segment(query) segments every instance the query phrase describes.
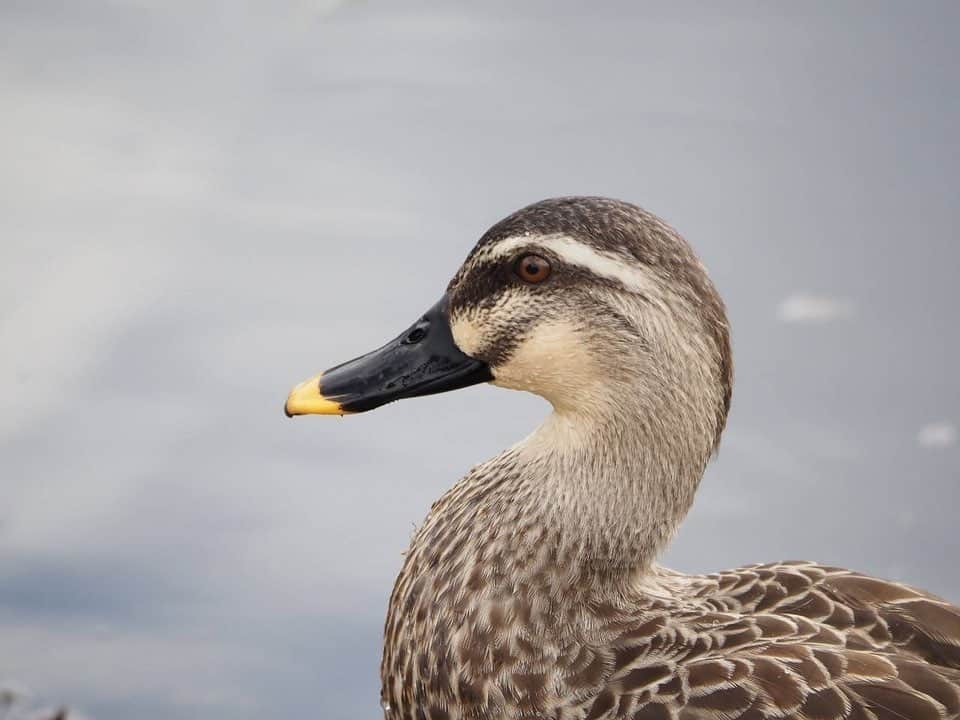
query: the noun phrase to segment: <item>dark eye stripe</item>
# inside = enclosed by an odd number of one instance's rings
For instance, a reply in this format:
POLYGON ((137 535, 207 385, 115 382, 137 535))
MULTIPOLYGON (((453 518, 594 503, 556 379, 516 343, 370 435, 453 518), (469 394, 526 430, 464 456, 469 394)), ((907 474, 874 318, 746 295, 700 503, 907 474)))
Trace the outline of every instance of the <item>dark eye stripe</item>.
POLYGON ((589 285, 598 286, 613 290, 630 292, 635 296, 639 294, 636 289, 628 288, 618 280, 598 274, 581 265, 567 263, 548 249, 532 245, 527 248, 521 248, 512 257, 488 259, 477 261, 466 268, 452 280, 448 287, 454 307, 489 307, 496 303, 502 291, 516 284, 537 291, 552 291, 557 288, 589 285), (523 280, 516 270, 518 256, 522 258, 529 255, 535 255, 547 261, 550 266, 549 283, 542 282, 538 283, 523 280))

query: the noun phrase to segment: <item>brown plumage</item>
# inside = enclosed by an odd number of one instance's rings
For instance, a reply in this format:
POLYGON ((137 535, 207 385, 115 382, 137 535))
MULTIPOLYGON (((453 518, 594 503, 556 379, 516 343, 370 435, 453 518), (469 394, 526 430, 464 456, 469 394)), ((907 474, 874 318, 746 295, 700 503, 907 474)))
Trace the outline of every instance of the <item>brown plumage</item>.
MULTIPOLYGON (((542 530, 520 527, 513 540, 533 547, 522 566, 539 570, 528 573, 512 567, 461 585, 443 570, 458 553, 460 542, 441 533, 417 539, 391 596, 382 669, 386 718, 690 719, 775 718, 807 719, 943 720, 960 717, 960 611, 943 600, 904 585, 805 562, 758 565, 706 576, 687 576, 655 567, 628 585, 599 573, 564 572, 565 558, 553 556, 558 541, 542 530), (525 576, 523 583, 478 603, 477 594, 511 576, 525 576)), ((472 547, 478 562, 495 562, 480 544, 472 547)))
MULTIPOLYGON (((602 198, 560 198, 528 207, 490 228, 448 287, 449 324, 458 349, 487 368, 494 384, 539 393, 555 410, 532 436, 472 470, 434 505, 412 541, 389 602, 382 667, 382 702, 387 720, 760 720, 946 720, 960 717, 960 608, 905 585, 806 562, 759 565, 706 576, 689 576, 660 567, 655 561, 685 515, 726 421, 733 375, 724 305, 692 250, 670 226, 635 206, 602 198), (548 280, 534 284, 517 281, 517 261, 532 254, 552 267, 548 280)), ((343 410, 370 408, 343 391, 343 410)), ((439 389, 388 396, 376 403, 439 389)))

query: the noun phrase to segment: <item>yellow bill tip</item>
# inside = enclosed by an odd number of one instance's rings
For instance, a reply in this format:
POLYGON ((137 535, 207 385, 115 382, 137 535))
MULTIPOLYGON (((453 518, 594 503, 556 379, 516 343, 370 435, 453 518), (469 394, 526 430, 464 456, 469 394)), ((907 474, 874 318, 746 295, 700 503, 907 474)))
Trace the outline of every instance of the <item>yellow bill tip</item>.
POLYGON ((299 384, 291 390, 285 404, 285 412, 288 417, 307 414, 334 415, 343 415, 349 413, 343 409, 340 403, 323 395, 320 390, 321 374, 307 380, 299 384))

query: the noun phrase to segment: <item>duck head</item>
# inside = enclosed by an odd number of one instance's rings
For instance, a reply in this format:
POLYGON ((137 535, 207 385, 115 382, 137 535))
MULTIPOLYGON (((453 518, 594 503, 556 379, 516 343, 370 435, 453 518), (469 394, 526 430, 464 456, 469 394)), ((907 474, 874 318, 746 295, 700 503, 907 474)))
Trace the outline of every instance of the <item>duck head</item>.
POLYGON ((286 414, 348 414, 369 410, 394 400, 442 392, 483 382, 542 395, 563 416, 600 418, 630 416, 667 431, 681 419, 685 426, 675 432, 696 432, 712 450, 718 443, 730 403, 732 368, 728 329, 723 303, 699 261, 685 241, 665 223, 634 205, 605 198, 574 197, 545 200, 517 211, 486 231, 453 278, 441 300, 404 332, 380 348, 301 383, 288 395, 286 414))

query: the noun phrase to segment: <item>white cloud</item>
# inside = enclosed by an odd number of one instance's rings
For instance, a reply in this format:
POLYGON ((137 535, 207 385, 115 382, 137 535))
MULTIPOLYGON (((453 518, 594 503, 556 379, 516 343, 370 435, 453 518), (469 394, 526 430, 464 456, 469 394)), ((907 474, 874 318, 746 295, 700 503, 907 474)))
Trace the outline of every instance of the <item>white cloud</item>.
POLYGON ((852 302, 846 299, 828 296, 816 295, 804 292, 795 292, 787 297, 778 305, 777 312, 778 317, 782 322, 791 323, 822 323, 851 318, 855 315, 855 308, 852 302))
POLYGON ((927 424, 920 429, 917 435, 917 441, 922 447, 929 448, 942 448, 952 446, 956 444, 958 439, 958 432, 956 426, 950 422, 942 421, 927 424))

